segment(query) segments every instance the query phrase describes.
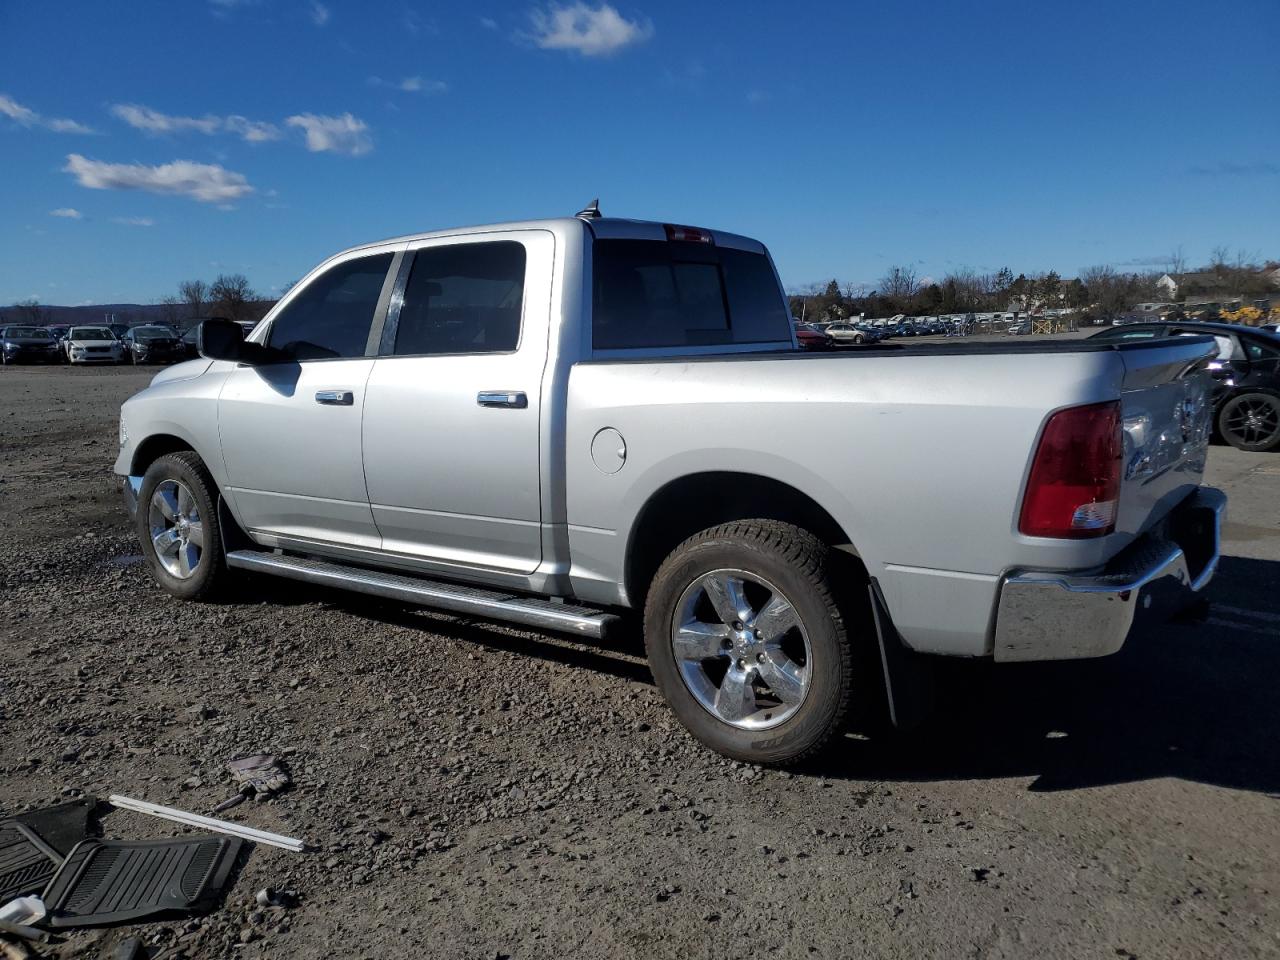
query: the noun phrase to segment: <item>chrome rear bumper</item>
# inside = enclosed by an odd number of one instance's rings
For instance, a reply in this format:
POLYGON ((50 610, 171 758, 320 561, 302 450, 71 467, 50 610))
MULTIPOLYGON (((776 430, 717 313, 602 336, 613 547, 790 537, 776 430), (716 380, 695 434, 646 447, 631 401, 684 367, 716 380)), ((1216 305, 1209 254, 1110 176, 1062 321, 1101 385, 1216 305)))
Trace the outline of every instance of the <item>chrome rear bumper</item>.
POLYGON ((1227 499, 1221 491, 1203 486, 1171 512, 1156 530, 1152 530, 1095 573, 1021 571, 1006 577, 1000 591, 994 637, 994 657, 999 662, 1102 657, 1120 650, 1138 618, 1164 619, 1188 607, 1215 574, 1219 557, 1220 529, 1227 499))

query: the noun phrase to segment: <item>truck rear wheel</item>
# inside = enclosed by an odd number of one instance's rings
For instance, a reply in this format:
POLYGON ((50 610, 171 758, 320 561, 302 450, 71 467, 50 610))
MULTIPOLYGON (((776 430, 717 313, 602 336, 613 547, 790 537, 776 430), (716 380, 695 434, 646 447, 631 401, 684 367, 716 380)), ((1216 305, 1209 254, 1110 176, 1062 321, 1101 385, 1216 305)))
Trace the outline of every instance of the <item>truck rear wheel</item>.
POLYGON ((660 567, 650 587, 645 612, 645 647, 656 683, 679 719, 700 742, 725 756, 753 763, 783 765, 798 762, 818 752, 843 724, 853 685, 853 652, 829 577, 829 548, 813 535, 792 525, 770 520, 746 520, 724 524, 699 533, 678 546, 660 567))
POLYGON ((182 451, 157 458, 146 470, 139 493, 135 524, 143 554, 156 581, 168 594, 187 600, 206 600, 215 597, 227 575, 216 507, 216 488, 198 455, 191 451, 182 451))

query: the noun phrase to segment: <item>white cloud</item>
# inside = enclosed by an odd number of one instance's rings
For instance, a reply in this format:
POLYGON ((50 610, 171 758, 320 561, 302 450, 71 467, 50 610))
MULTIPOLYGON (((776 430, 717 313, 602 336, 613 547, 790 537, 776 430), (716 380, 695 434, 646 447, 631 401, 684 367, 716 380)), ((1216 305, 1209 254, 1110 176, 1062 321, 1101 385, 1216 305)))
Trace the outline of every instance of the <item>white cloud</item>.
POLYGON ((223 124, 221 118, 211 115, 200 118, 164 114, 148 107, 136 104, 116 104, 111 107, 111 113, 132 127, 150 133, 157 134, 193 131, 211 135, 221 131, 223 124))
POLYGON ((278 127, 268 122, 256 121, 237 115, 222 117, 210 114, 200 117, 169 115, 140 104, 113 104, 110 109, 112 114, 136 129, 155 135, 190 132, 214 135, 223 132, 230 132, 249 142, 260 142, 280 139, 282 134, 278 127))
POLYGON ((116 217, 112 218, 113 222, 124 225, 143 227, 149 227, 154 226, 155 222, 152 218, 146 217, 138 217, 116 217))
POLYGON ((574 50, 585 56, 607 56, 626 46, 646 40, 653 35, 653 26, 647 21, 632 21, 622 17, 613 6, 603 3, 594 8, 580 1, 568 5, 551 7, 548 11, 536 10, 531 13, 535 43, 543 49, 574 50))
POLYGON ((94 132, 90 127, 73 120, 62 118, 48 118, 21 104, 8 95, 0 94, 0 114, 7 117, 25 127, 39 126, 55 132, 64 133, 90 134, 94 132))
POLYGON ((268 122, 250 120, 242 116, 232 115, 224 118, 224 127, 229 131, 239 136, 247 142, 263 142, 281 139, 282 133, 276 125, 268 122))
POLYGON ((376 75, 368 77, 367 82, 369 86, 390 88, 409 93, 440 94, 448 92, 449 86, 445 81, 424 78, 420 76, 405 77, 398 81, 388 80, 376 75))
POLYGON ((73 208, 58 208, 50 211, 51 216, 70 219, 82 219, 83 216, 81 212, 73 208))
POLYGON ((498 30, 498 23, 493 19, 488 17, 481 17, 479 21, 482 27, 489 30, 498 30))
POLYGON ((307 149, 313 152, 332 152, 354 156, 366 154, 372 150, 372 142, 368 134, 368 125, 348 112, 338 116, 315 115, 307 113, 288 117, 284 122, 287 126, 299 128, 305 131, 307 149))
POLYGON ((63 170, 73 175, 81 186, 93 189, 133 189, 162 194, 186 196, 202 202, 221 203, 238 199, 254 191, 243 175, 226 169, 219 165, 180 160, 157 166, 137 164, 115 164, 92 160, 78 154, 69 154, 63 170))
POLYGON ((326 4, 313 0, 310 6, 310 16, 314 24, 318 27, 324 26, 330 20, 332 11, 326 4))

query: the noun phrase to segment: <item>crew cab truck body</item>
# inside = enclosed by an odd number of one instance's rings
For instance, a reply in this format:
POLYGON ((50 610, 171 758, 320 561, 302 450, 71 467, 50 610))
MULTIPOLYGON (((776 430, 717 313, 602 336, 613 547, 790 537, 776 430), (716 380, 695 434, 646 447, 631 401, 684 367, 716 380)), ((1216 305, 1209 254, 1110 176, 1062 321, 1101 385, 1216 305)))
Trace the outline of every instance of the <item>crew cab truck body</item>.
POLYGON ((626 610, 644 614, 646 647, 658 686, 691 732, 719 752, 758 762, 790 762, 818 750, 856 705, 879 698, 880 662, 895 663, 895 651, 1015 660, 1102 656, 1120 648, 1136 617, 1185 608, 1215 571, 1222 495, 1200 485, 1210 435, 1205 364, 1213 341, 1189 338, 1117 345, 1081 342, 868 348, 848 355, 798 352, 783 294, 765 247, 740 235, 655 223, 584 216, 428 233, 352 249, 325 261, 293 288, 247 338, 229 322, 205 322, 199 359, 168 369, 122 407, 117 471, 153 574, 171 594, 199 600, 223 587, 228 565, 412 601, 464 613, 598 637, 626 610))

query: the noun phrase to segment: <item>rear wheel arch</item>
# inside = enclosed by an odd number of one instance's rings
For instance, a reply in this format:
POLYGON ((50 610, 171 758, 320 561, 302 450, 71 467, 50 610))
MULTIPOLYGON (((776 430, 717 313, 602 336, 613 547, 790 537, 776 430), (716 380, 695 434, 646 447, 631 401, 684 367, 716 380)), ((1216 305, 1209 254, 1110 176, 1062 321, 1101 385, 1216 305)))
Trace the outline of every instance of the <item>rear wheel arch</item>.
POLYGON ((749 519, 772 520, 791 524, 812 534, 843 557, 863 583, 867 574, 852 540, 830 513, 808 494, 787 483, 770 477, 738 471, 709 471, 674 479, 654 492, 634 518, 627 540, 624 583, 628 600, 636 609, 642 608, 650 583, 665 558, 689 537, 720 524, 749 519))

